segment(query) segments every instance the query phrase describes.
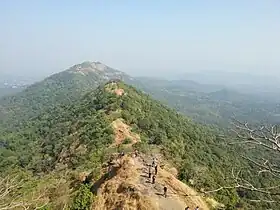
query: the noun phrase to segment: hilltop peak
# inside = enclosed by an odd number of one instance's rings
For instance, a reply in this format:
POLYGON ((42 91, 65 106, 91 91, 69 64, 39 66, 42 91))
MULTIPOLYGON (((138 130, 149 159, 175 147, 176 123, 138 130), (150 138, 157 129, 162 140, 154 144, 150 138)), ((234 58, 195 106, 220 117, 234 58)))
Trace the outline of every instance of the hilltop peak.
POLYGON ((123 72, 110 67, 98 61, 85 61, 83 62, 75 65, 69 68, 66 72, 72 74, 77 75, 88 76, 86 77, 91 76, 93 80, 98 80, 107 81, 111 79, 130 80, 132 80, 130 76, 123 72))
POLYGON ((78 73, 76 72, 83 74, 91 72, 101 71, 101 72, 105 71, 110 68, 106 65, 98 61, 97 62, 85 61, 85 62, 78 64, 77 64, 73 66, 68 70, 71 72, 73 72, 78 73))

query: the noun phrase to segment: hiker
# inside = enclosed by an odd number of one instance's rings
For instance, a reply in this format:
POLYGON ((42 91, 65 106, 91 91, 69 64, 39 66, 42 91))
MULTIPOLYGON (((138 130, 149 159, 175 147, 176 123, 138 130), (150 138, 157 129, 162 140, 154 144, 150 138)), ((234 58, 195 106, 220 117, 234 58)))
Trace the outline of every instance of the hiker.
POLYGON ((199 209, 198 205, 195 209, 195 210, 199 210, 199 209))
POLYGON ((156 183, 155 182, 155 177, 156 179, 155 175, 153 175, 152 180, 152 184, 156 183))
POLYGON ((168 187, 164 186, 164 196, 166 199, 167 195, 167 188, 168 187))
POLYGON ((149 172, 148 170, 149 178, 151 178, 151 166, 149 166, 149 172))
POLYGON ((110 174, 112 170, 112 165, 109 165, 108 170, 108 174, 110 177, 110 174))
POLYGON ((158 169, 158 165, 155 165, 155 175, 157 175, 158 169))
POLYGON ((186 210, 190 210, 188 205, 185 209, 186 210))
POLYGON ((155 158, 156 157, 153 157, 152 166, 153 167, 154 167, 156 163, 155 158))

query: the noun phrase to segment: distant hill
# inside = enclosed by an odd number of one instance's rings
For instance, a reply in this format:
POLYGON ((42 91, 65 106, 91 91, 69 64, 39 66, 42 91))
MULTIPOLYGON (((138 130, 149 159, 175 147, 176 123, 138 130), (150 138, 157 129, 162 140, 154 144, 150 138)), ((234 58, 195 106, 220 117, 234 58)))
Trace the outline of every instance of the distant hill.
POLYGON ((82 94, 86 91, 95 89, 99 85, 111 79, 119 78, 124 80, 128 80, 131 78, 124 73, 113 69, 105 65, 98 62, 83 62, 83 63, 75 65, 64 71, 53 75, 28 87, 24 90, 16 95, 4 97, 0 99, 0 122, 8 124, 12 122, 8 120, 13 118, 13 125, 16 121, 18 125, 20 119, 28 119, 29 117, 33 117, 46 110, 62 104, 68 104, 75 100, 80 98, 82 94))
POLYGON ((141 81, 145 86, 147 85, 151 85, 151 84, 155 87, 161 88, 172 89, 180 91, 180 90, 183 91, 189 90, 187 91, 202 92, 207 93, 220 90, 220 89, 224 88, 224 86, 218 85, 213 85, 203 84, 196 82, 192 80, 167 80, 154 78, 144 77, 137 77, 137 79, 141 81))
POLYGON ((152 96, 173 107, 178 111, 185 114, 190 117, 199 122, 209 124, 216 124, 220 126, 227 126, 232 116, 234 115, 240 119, 256 123, 279 123, 280 119, 278 114, 280 111, 277 100, 262 97, 255 94, 241 93, 235 90, 214 85, 202 85, 198 83, 190 81, 178 80, 171 81, 167 80, 159 80, 150 78, 146 79, 141 78, 141 82, 136 85, 139 88, 152 95, 152 96))
POLYGON ((242 93, 253 94, 257 96, 266 98, 275 99, 275 94, 280 93, 280 77, 276 75, 275 76, 267 75, 261 75, 250 73, 238 72, 216 71, 202 71, 200 72, 191 72, 180 75, 175 79, 186 79, 195 81, 199 83, 206 84, 218 85, 223 86, 227 88, 235 90, 242 93))
POLYGON ((268 122, 280 122, 279 115, 279 107, 276 99, 269 99, 254 95, 241 93, 237 91, 232 90, 221 85, 205 84, 198 83, 191 80, 167 80, 143 77, 132 77, 122 72, 107 66, 99 62, 83 62, 83 63, 75 65, 64 71, 53 75, 45 79, 30 86, 21 92, 11 96, 7 96, 0 99, 0 124, 6 124, 6 127, 12 127, 19 126, 21 120, 36 116, 43 111, 62 104, 66 105, 80 98, 83 93, 94 89, 99 85, 104 83, 112 79, 119 79, 142 90, 188 116, 199 122, 210 124, 216 124, 226 126, 230 118, 233 114, 242 119, 257 122, 263 121, 268 122))
POLYGON ((22 91, 24 89, 23 87, 15 88, 6 87, 2 87, 1 89, 0 87, 0 98, 4 96, 12 95, 22 91))

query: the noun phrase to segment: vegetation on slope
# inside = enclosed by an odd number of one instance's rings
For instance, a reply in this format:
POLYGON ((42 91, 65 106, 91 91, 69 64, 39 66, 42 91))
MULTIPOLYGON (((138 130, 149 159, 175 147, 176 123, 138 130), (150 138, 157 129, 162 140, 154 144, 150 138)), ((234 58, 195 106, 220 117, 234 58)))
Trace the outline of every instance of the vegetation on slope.
POLYGON ((29 119, 31 117, 35 117, 46 110, 54 108, 59 105, 68 105, 81 98, 85 92, 96 89, 95 88, 99 85, 113 78, 128 78, 128 76, 123 73, 106 66, 97 62, 85 62, 72 66, 67 70, 53 75, 40 82, 35 83, 16 95, 8 96, 1 98, 0 103, 0 126, 13 129, 21 125, 21 121, 29 119))
MULTIPOLYGON (((241 161, 236 151, 231 152, 225 145, 226 140, 221 138, 208 128, 195 123, 144 94, 134 88, 121 83, 114 85, 110 83, 86 94, 78 100, 74 101, 69 105, 63 105, 50 108, 45 112, 31 119, 21 122, 21 128, 14 130, 1 130, 0 149, 0 170, 3 177, 13 171, 18 170, 28 174, 27 183, 22 187, 26 192, 44 185, 45 187, 42 203, 46 200, 50 207, 57 208, 66 205, 71 205, 71 200, 76 196, 74 205, 79 205, 79 192, 88 199, 87 190, 83 187, 73 187, 73 174, 83 171, 90 171, 92 176, 98 178, 102 164, 108 158, 109 146, 113 141, 113 132, 111 124, 115 119, 123 118, 127 124, 131 126, 134 132, 140 134, 141 138, 138 148, 145 150, 149 145, 157 145, 163 154, 180 169, 179 174, 180 179, 191 184, 200 191, 213 189, 228 184, 233 180, 229 179, 232 166, 249 167, 241 161), (64 181, 61 187, 66 189, 65 194, 57 196, 61 201, 57 200, 52 192, 51 183, 60 183, 59 179, 64 181), (115 88, 124 90, 124 94, 120 96, 115 93, 115 88)), ((216 193, 215 197, 227 206, 227 209, 234 209, 237 205, 249 208, 251 204, 245 200, 259 196, 253 192, 240 194, 236 189, 224 189, 216 193)), ((275 181, 271 178, 261 176, 251 182, 264 184, 268 181, 275 181)), ((277 204, 254 204, 255 207, 264 208, 277 204)), ((23 198, 30 195, 17 190, 23 198)))
POLYGON ((68 105, 75 101, 80 99, 83 93, 94 89, 99 85, 113 78, 119 78, 132 85, 146 92, 155 98, 174 108, 178 111, 201 123, 216 124, 219 128, 227 126, 230 118, 234 113, 240 119, 247 120, 254 123, 267 122, 279 122, 279 108, 276 101, 271 101, 247 94, 242 94, 228 90, 222 89, 218 86, 210 85, 204 85, 189 81, 176 81, 160 80, 152 78, 133 78, 122 72, 118 71, 98 62, 85 62, 73 66, 67 70, 49 77, 42 81, 30 86, 23 91, 13 96, 6 96, 0 99, 0 126, 12 129, 21 126, 21 121, 34 117, 47 110, 61 104, 68 105))
POLYGON ((252 123, 280 123, 279 114, 279 105, 277 97, 273 100, 268 98, 257 96, 250 94, 244 94, 212 85, 204 85, 187 81, 173 81, 142 78, 136 83, 137 87, 152 95, 155 98, 174 108, 178 111, 201 123, 212 124, 218 125, 219 128, 229 126, 230 118, 234 115, 239 119, 249 121, 252 123))

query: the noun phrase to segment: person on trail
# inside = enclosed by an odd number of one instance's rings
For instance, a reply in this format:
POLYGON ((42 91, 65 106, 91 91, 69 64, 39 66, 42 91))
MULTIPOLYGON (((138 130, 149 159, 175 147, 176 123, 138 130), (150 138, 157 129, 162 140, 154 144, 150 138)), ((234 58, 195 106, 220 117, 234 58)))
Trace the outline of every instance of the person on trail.
POLYGON ((149 178, 151 178, 151 167, 150 165, 148 169, 149 171, 148 170, 149 178))
POLYGON ((156 165, 156 161, 154 156, 152 163, 152 167, 154 167, 156 165))
POLYGON ((108 167, 108 176, 110 177, 111 172, 112 170, 112 166, 110 164, 108 167))
POLYGON ((158 165, 155 165, 155 175, 157 175, 158 169, 158 165))
POLYGON ((164 186, 164 196, 166 199, 167 195, 167 188, 168 187, 164 186))
POLYGON ((186 210, 190 210, 188 205, 185 209, 186 210))
POLYGON ((199 209, 198 205, 195 209, 195 210, 199 210, 199 209))
POLYGON ((156 179, 155 175, 153 175, 152 180, 152 184, 156 183, 155 182, 155 177, 156 179))

